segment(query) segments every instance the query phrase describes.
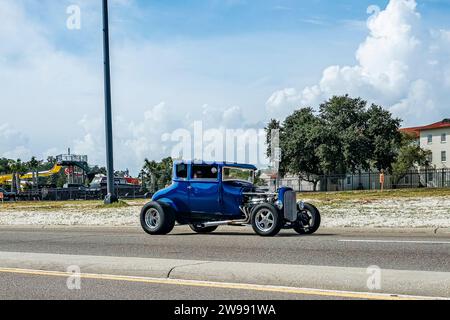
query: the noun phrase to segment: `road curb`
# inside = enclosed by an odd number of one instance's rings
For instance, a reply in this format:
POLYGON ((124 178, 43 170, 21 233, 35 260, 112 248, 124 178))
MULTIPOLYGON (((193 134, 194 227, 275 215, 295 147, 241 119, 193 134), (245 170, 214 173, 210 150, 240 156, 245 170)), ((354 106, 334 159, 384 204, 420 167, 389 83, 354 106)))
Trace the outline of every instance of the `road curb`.
POLYGON ((231 282, 270 285, 314 288, 328 290, 334 290, 415 295, 450 297, 450 273, 438 272, 390 270, 377 269, 375 266, 369 269, 320 266, 309 266, 287 265, 244 263, 222 262, 212 262, 193 266, 183 266, 175 268, 171 275, 172 278, 188 280, 204 280, 218 282, 231 282), (380 276, 380 288, 376 287, 376 275, 378 271, 380 276), (375 281, 369 288, 368 282, 375 281))
POLYGON ((434 230, 434 233, 439 235, 440 234, 444 234, 449 235, 450 233, 450 228, 438 228, 434 230))

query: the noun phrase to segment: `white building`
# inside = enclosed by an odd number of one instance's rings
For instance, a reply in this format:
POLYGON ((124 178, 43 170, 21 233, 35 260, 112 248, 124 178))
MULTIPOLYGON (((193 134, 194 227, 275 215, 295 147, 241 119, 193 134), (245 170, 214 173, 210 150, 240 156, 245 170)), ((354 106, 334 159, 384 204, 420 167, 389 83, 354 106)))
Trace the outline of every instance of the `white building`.
POLYGON ((444 119, 442 121, 428 125, 419 127, 403 128, 402 131, 413 134, 417 137, 417 140, 421 148, 426 150, 430 150, 432 153, 429 160, 430 166, 439 169, 450 168, 450 119, 444 119))

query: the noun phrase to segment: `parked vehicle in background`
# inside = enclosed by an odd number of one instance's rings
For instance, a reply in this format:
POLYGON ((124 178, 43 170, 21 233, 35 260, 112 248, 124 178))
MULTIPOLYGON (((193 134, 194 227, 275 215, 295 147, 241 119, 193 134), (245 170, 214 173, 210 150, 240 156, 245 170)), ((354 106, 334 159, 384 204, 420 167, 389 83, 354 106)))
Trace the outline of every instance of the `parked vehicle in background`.
POLYGON ((190 226, 192 230, 198 233, 209 233, 214 231, 221 225, 243 226, 251 225, 256 233, 261 236, 276 236, 281 229, 293 229, 300 234, 311 234, 317 231, 320 225, 320 214, 317 208, 312 205, 297 200, 296 193, 290 188, 282 187, 273 193, 261 190, 253 184, 256 169, 253 165, 222 162, 218 163, 194 162, 179 161, 174 164, 172 185, 156 193, 150 202, 143 207, 140 219, 143 230, 152 235, 166 234, 172 231, 176 223, 190 226))
MULTIPOLYGON (((115 186, 114 186, 117 197, 143 197, 145 194, 142 189, 141 183, 139 179, 132 178, 128 177, 115 177, 114 182, 115 186)), ((89 188, 87 189, 89 193, 98 195, 102 199, 106 196, 107 192, 107 179, 105 175, 100 174, 96 175, 90 184, 89 188)))
POLYGON ((1 188, 0 189, 0 193, 3 194, 3 200, 6 201, 15 201, 17 197, 16 194, 17 193, 6 191, 5 189, 1 188))

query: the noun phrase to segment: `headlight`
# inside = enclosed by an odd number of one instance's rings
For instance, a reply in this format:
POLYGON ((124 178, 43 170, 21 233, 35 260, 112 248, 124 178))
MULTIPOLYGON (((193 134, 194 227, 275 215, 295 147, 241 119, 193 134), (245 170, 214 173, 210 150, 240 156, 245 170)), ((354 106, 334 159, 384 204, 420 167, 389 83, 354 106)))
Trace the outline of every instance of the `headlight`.
POLYGON ((284 209, 283 208, 283 202, 281 200, 277 200, 275 203, 275 206, 280 210, 284 209))
POLYGON ((303 201, 299 201, 297 204, 299 210, 304 210, 305 206, 304 202, 303 201))

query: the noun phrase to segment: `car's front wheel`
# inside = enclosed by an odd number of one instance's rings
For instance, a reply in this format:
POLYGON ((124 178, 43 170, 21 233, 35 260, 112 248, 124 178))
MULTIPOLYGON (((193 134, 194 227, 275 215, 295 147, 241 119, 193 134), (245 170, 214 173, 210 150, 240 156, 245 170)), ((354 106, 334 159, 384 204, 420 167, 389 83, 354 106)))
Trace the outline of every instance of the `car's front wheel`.
POLYGON ((303 208, 299 208, 299 216, 298 220, 294 225, 294 229, 297 233, 302 234, 312 234, 316 232, 319 228, 321 223, 321 216, 319 210, 314 206, 310 204, 304 203, 303 208))
POLYGON ((201 234, 205 234, 215 232, 213 231, 217 230, 218 226, 202 227, 198 225, 190 224, 192 225, 189 225, 192 230, 197 233, 201 234))
POLYGON ((252 211, 252 217, 251 222, 253 229, 257 234, 261 236, 268 237, 277 235, 280 231, 282 227, 283 223, 283 217, 275 207, 269 204, 262 204, 255 207, 252 211))
POLYGON ((164 206, 157 202, 150 202, 149 204, 145 205, 141 212, 140 221, 141 221, 141 225, 145 232, 152 235, 164 235, 170 233, 173 229, 175 225, 175 215, 171 207, 167 206, 164 206))

